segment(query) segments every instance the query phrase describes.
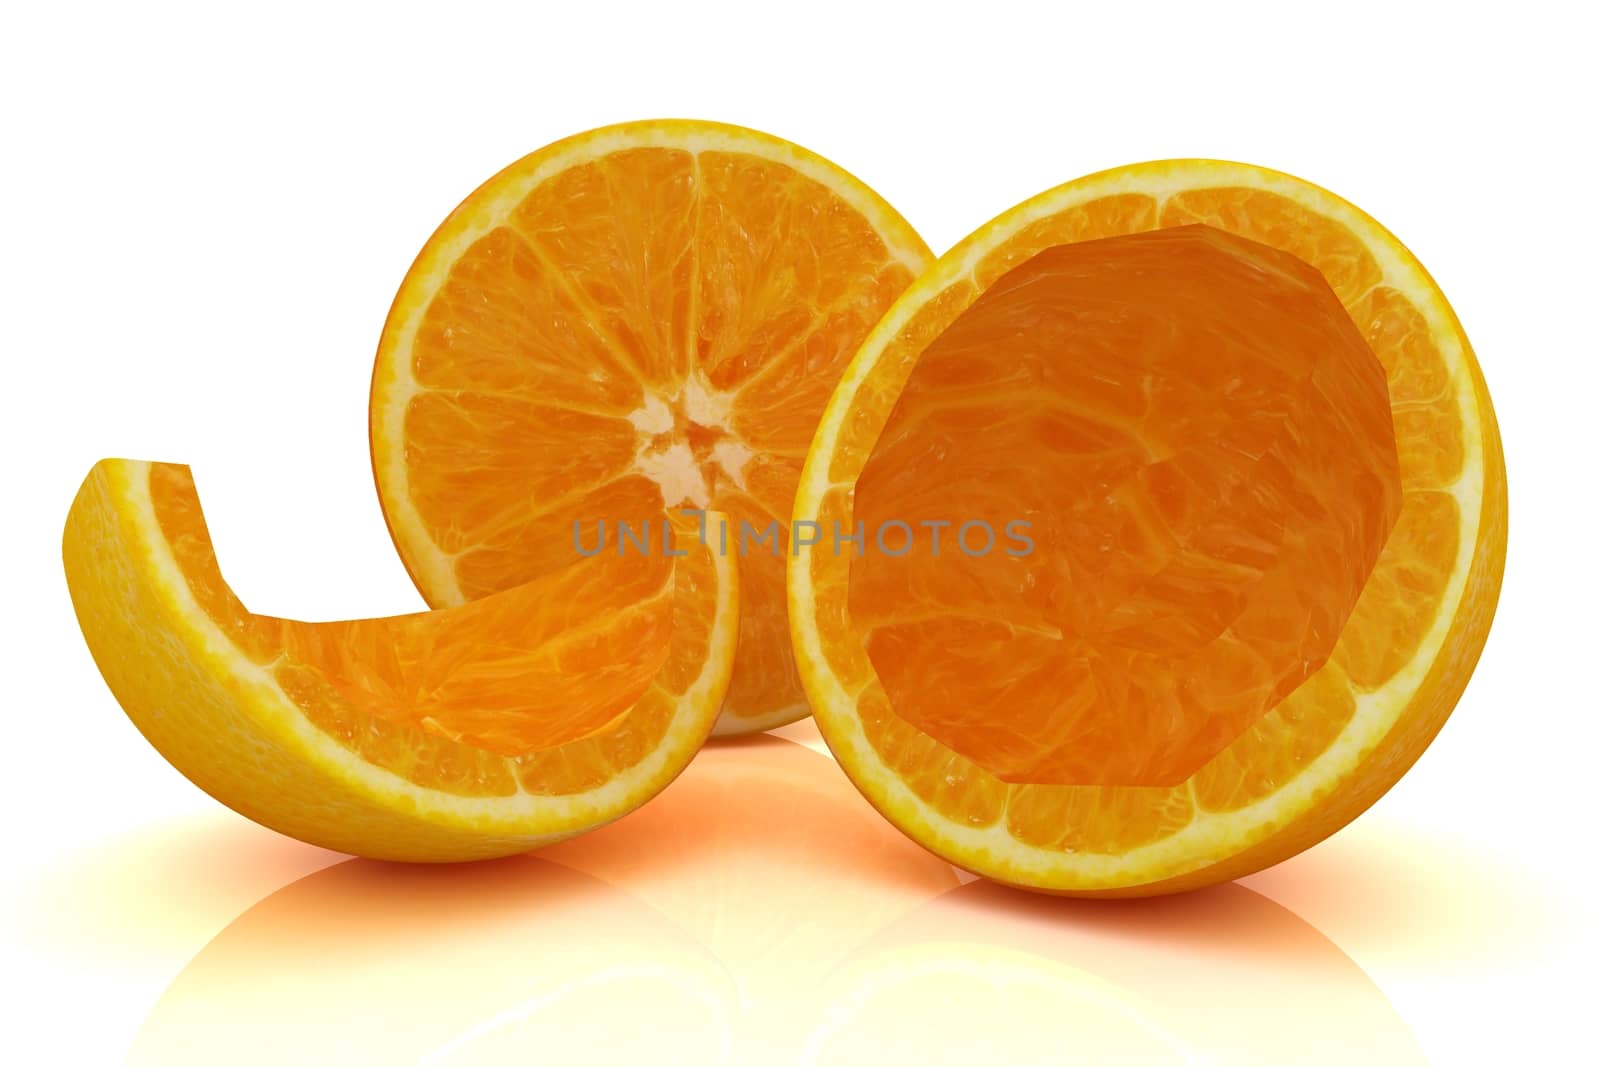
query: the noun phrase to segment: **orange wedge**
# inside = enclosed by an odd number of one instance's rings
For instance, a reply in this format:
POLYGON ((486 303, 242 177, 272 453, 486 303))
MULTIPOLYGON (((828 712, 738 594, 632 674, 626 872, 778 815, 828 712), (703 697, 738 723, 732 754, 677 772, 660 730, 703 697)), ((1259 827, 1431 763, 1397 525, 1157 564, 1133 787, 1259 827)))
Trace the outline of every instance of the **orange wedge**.
POLYGON ((376 483, 393 540, 422 595, 434 607, 453 606, 539 578, 571 563, 576 543, 610 549, 630 530, 682 505, 728 514, 744 581, 738 660, 717 733, 745 733, 788 723, 808 713, 789 645, 783 585, 793 494, 811 436, 835 381, 869 329, 933 257, 909 225, 863 183, 809 151, 756 131, 699 121, 653 121, 609 127, 563 140, 514 163, 469 196, 428 241, 399 290, 380 342, 371 390, 370 437, 376 483))
POLYGON ((897 826, 940 856, 999 881, 1073 895, 1145 895, 1234 879, 1287 857, 1332 833, 1373 803, 1417 759, 1455 705, 1485 642, 1503 571, 1507 517, 1504 465, 1489 393, 1460 323, 1423 267, 1393 236, 1355 207, 1308 182, 1253 166, 1211 161, 1174 161, 1123 167, 1053 189, 1003 214, 958 244, 897 301, 849 366, 823 417, 796 496, 795 522, 818 522, 821 540, 791 559, 789 597, 796 656, 822 734, 857 787, 897 826), (1001 528, 1011 518, 1022 536, 970 554, 954 538, 967 520, 1001 528), (881 547, 867 529, 865 551, 828 536, 861 524, 894 528, 881 547), (943 556, 927 550, 927 521, 947 521, 943 556))
POLYGON ((250 614, 220 575, 189 470, 179 465, 106 459, 92 469, 70 510, 63 541, 66 576, 83 634, 108 684, 134 724, 172 764, 209 794, 253 820, 307 842, 373 858, 428 861, 472 859, 525 851, 610 821, 654 796, 682 770, 709 734, 731 675, 737 628, 738 589, 734 559, 698 542, 693 524, 675 524, 672 553, 594 556, 522 587, 455 609, 402 617, 309 624, 250 614))

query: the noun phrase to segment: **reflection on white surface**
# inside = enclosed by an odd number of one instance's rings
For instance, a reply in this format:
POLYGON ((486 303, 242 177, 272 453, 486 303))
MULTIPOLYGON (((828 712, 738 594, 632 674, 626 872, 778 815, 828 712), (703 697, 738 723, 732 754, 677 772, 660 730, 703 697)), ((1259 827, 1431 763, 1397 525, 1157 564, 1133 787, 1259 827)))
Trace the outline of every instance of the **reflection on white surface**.
POLYGON ((463 881, 446 868, 402 868, 351 860, 300 880, 247 911, 198 954, 162 997, 135 1041, 135 1063, 527 1063, 526 1050, 591 1049, 594 1062, 648 1063, 661 1035, 670 1034, 676 1063, 727 1063, 727 976, 707 952, 649 908, 589 876, 530 858, 480 865, 463 881), (617 1005, 628 1005, 630 1026, 617 1026, 617 1005))
POLYGON ((352 860, 303 877, 247 909, 193 958, 152 1009, 133 1047, 135 1063, 718 1064, 893 1064, 1420 1063, 1411 1035, 1375 985, 1331 942, 1282 906, 1238 885, 1157 901, 1077 902, 1026 894, 983 882, 961 885, 953 870, 902 837, 872 811, 825 756, 787 741, 767 738, 710 748, 662 797, 610 827, 532 856, 462 867, 409 867, 352 860))
POLYGON ((1161 1064, 1419 1064, 1423 1059, 1403 1021, 1367 976, 1331 942, 1291 912, 1246 888, 1230 885, 1182 897, 1148 901, 1065 902, 976 881, 937 899, 873 938, 834 980, 824 1017, 812 1034, 803 1063, 842 1065, 893 1062, 896 1049, 915 1048, 920 1064, 1024 1063, 1161 1064), (932 1025, 947 1009, 961 1025, 932 1025))

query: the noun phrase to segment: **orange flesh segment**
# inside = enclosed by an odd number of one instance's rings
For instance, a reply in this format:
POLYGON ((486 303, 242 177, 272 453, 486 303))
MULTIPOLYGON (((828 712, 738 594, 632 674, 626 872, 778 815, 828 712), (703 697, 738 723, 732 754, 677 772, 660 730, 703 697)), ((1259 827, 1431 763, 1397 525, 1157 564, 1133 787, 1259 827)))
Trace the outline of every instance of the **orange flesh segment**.
MULTIPOLYGON (((599 554, 533 584, 448 611, 344 622, 309 623, 252 614, 235 597, 220 574, 189 470, 174 464, 152 464, 150 490, 157 520, 198 603, 247 656, 266 671, 318 726, 374 762, 423 785, 469 794, 508 795, 515 792, 577 793, 636 761, 653 747, 671 721, 671 696, 685 692, 709 645, 709 620, 686 607, 696 587, 709 582, 709 554, 599 554)), ((692 543, 694 529, 678 525, 674 544, 692 543)))
MULTIPOLYGON (((1280 251, 1201 225, 1049 248, 1015 262, 924 348, 856 484, 854 519, 868 531, 865 553, 849 565, 848 606, 894 716, 1002 781, 1043 785, 1170 786, 1185 782, 1323 667, 1365 587, 1401 509, 1401 474, 1384 368, 1319 271, 1280 251), (897 523, 912 527, 909 552, 903 527, 878 543, 873 533, 897 523), (1007 534, 1020 519, 1033 548, 1007 534), (947 522, 936 550, 930 524, 947 522)), ((1061 802, 1025 791, 1011 799, 1011 818, 1059 825, 1061 802)), ((1188 820, 1188 799, 1155 804, 1151 817, 1169 829, 1188 820)), ((1140 217, 1139 206, 1115 197, 1102 214, 1115 222, 1140 217)), ((1139 825, 1122 810, 1108 824, 1139 825)))
MULTIPOLYGON (((639 146, 571 166, 534 187, 510 216, 463 252, 428 307, 412 347, 412 373, 421 389, 405 411, 408 490, 430 537, 454 562, 460 598, 469 601, 549 575, 571 563, 574 522, 592 542, 601 521, 614 541, 618 523, 658 523, 665 512, 684 505, 723 511, 757 537, 776 522, 776 537, 743 558, 739 651, 726 708, 751 717, 804 705, 790 650, 783 592, 788 518, 807 445, 834 383, 860 340, 914 276, 856 209, 826 187, 782 163, 738 152, 639 146)), ((425 588, 430 604, 454 603, 425 588)))

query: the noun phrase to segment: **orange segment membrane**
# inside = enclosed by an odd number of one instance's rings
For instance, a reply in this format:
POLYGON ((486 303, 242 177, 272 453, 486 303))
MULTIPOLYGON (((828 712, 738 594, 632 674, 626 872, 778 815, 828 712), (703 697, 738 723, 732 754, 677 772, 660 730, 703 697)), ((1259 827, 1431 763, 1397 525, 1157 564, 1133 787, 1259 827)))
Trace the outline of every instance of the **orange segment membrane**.
MULTIPOLYGON (((923 350, 856 484, 853 519, 867 531, 865 550, 849 564, 848 610, 895 716, 1005 782, 1168 787, 1186 780, 1293 692, 1328 660, 1401 510, 1400 463, 1384 368, 1320 272, 1287 253, 1200 224, 1049 248, 1010 268, 923 350)), ((1152 828, 1189 817, 1182 803, 1152 807, 1152 828)))
MULTIPOLYGON (((670 676, 669 653, 705 648, 708 623, 694 612, 674 612, 676 586, 682 594, 709 580, 704 551, 679 559, 662 553, 595 554, 525 586, 457 608, 408 616, 313 624, 252 614, 236 598, 220 574, 192 480, 186 467, 156 463, 151 469, 151 493, 158 524, 201 607, 247 657, 265 669, 317 725, 368 758, 410 778, 466 792, 515 792, 513 774, 530 766, 569 768, 586 757, 598 769, 600 756, 637 759, 670 720, 671 702, 660 686, 681 694, 689 680, 670 676)), ((681 552, 693 542, 693 529, 675 529, 681 552)), ((549 775, 530 774, 530 780, 548 785, 549 775)))
POLYGON ((546 266, 538 280, 553 289, 567 288, 585 311, 589 324, 620 358, 628 373, 641 381, 673 390, 687 373, 691 280, 694 263, 696 161, 689 151, 636 147, 566 170, 546 181, 513 212, 512 224, 546 266))

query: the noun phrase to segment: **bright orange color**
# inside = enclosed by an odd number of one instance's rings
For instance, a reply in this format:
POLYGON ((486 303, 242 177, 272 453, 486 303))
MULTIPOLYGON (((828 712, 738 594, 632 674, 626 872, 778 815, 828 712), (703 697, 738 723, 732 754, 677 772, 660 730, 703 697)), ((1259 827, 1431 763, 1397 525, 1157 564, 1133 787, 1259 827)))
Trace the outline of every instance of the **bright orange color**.
POLYGON ((666 508, 715 508, 749 529, 738 660, 718 733, 740 733, 790 722, 808 712, 789 646, 782 585, 792 497, 811 434, 840 371, 878 317, 932 258, 910 227, 862 183, 815 155, 764 134, 707 122, 628 123, 558 142, 519 161, 472 194, 429 241, 401 287, 380 343, 370 403, 374 472, 394 541, 425 599, 434 607, 457 605, 558 572, 574 560, 574 523, 590 547, 602 521, 614 546, 620 524, 657 523, 666 508))
MULTIPOLYGON (((1268 490, 1303 484, 1311 497, 1294 528, 1317 540, 1341 530, 1349 555, 1318 551, 1291 566, 1283 591, 1306 598, 1282 633, 1304 634, 1337 624, 1353 583, 1360 591, 1323 664, 1260 717, 1228 713, 1236 738, 1188 774, 1189 732, 1200 719, 1138 723, 1133 736, 1115 738, 1116 715, 1077 710, 1082 688, 1061 677, 1045 692, 1020 669, 1057 627, 1070 646, 1073 604, 1027 615, 1020 581, 965 589, 928 567, 902 567, 897 590, 871 587, 895 571, 820 548, 791 560, 789 594, 796 654, 819 728, 853 782, 900 829, 944 857, 1002 882, 1075 895, 1150 895, 1225 881, 1274 863, 1329 835, 1373 803, 1418 757, 1456 704, 1486 639, 1504 567, 1507 513, 1504 465, 1492 406, 1473 352, 1447 301, 1410 252, 1366 214, 1315 185, 1258 167, 1200 159, 1130 166, 1070 182, 1019 205, 973 233, 917 280, 864 343, 823 415, 796 497, 796 516, 851 528, 862 510, 884 509, 902 476, 922 506, 952 519, 957 505, 1012 513, 1036 494, 1070 536, 1056 550, 1067 561, 1098 538, 1113 546, 1110 580, 1129 584, 1152 572, 1165 532, 1186 528, 1202 492, 1159 522, 1121 523, 1122 515, 1147 515, 1118 476, 1081 500, 1091 521, 1069 531, 1074 486, 1033 486, 1021 468, 1067 453, 1070 440, 1010 426, 1044 407, 1080 408, 1070 430, 1132 417, 1143 391, 1115 381, 1064 371, 1058 390, 973 415, 922 416, 917 395, 940 388, 939 365, 1028 377, 1031 322, 1007 333, 987 317, 985 296, 1025 280, 1060 258, 1097 257, 1113 246, 1047 253, 1052 247, 1199 223, 1294 256, 1319 272, 1386 374, 1388 432, 1373 424, 1369 385, 1343 340, 1349 327, 1328 322, 1318 377, 1335 349, 1353 370, 1321 415, 1302 408, 1291 424, 1326 445, 1343 418, 1345 448, 1299 453, 1293 470, 1272 475, 1253 465, 1251 485, 1268 490), (985 698, 980 709, 950 708, 941 722, 906 665, 962 657, 953 626, 922 647, 870 641, 892 598, 901 619, 913 622, 959 596, 1024 632, 990 651, 984 678, 938 676, 985 698), (1162 747, 1151 785, 1049 782, 1094 769, 1068 757, 1077 743, 1120 773, 1134 770, 1133 746, 1153 736, 1162 747), (982 491, 961 455, 937 452, 940 433, 963 448, 988 449, 982 491), (1385 458, 1392 434, 1400 498, 1391 530, 1385 458), (963 356, 963 331, 975 331, 989 347, 963 356), (1050 713, 1064 706, 1071 726, 1040 729, 1050 713), (940 466, 919 472, 907 460, 920 450, 940 466), (1376 540, 1382 546, 1367 575, 1365 557, 1376 540)), ((1136 616, 1141 640, 1163 647, 1144 674, 1105 674, 1147 687, 1187 683, 1166 664, 1168 647, 1182 650, 1208 616, 1204 586, 1163 601, 1149 597, 1136 616)), ((1297 326, 1241 307, 1234 286, 1214 297, 1239 342, 1269 353, 1297 326)), ((1267 693, 1297 673, 1271 627, 1261 630, 1267 693)), ((1075 585, 1026 595, 1112 599, 1080 562, 1075 585)), ((1269 528, 1270 510, 1226 509, 1237 538, 1269 528)), ((1218 597, 1246 600, 1271 573, 1231 588, 1224 573, 1207 578, 1218 597)), ((1098 335, 1149 313, 1091 315, 1088 332, 1098 335)), ((1160 332, 1124 342, 1124 356, 1168 349, 1160 332)), ((1154 438, 1169 438, 1195 410, 1163 411, 1154 438)), ((1083 278, 1048 294, 1053 314, 1066 312, 1083 278)), ((1078 358, 1101 351, 1095 338, 1063 330, 1078 358)), ((1199 389, 1209 411, 1228 391, 1220 381, 1199 389)), ((1252 370, 1245 388, 1271 381, 1252 370)))
POLYGON ((252 614, 233 596, 218 567, 190 473, 185 466, 107 460, 90 473, 69 515, 63 546, 69 588, 87 642, 115 696, 152 744, 200 787, 254 820, 312 843, 372 857, 426 860, 461 859, 519 852, 609 821, 657 793, 688 761, 709 733, 732 671, 738 593, 732 563, 696 541, 694 524, 676 524, 677 555, 598 555, 531 583, 459 608, 399 617, 311 624, 252 614))
POLYGON ((899 519, 919 534, 902 556, 872 545, 851 567, 849 611, 897 716, 1010 783, 1179 785, 1325 664, 1399 512, 1399 478, 1384 370, 1319 272, 1292 256, 1204 225, 1045 248, 998 279, 922 353, 856 485, 855 520, 874 532, 899 519), (930 535, 939 521, 950 523, 937 547, 930 535), (1020 520, 1027 542, 1005 533, 1020 520))

